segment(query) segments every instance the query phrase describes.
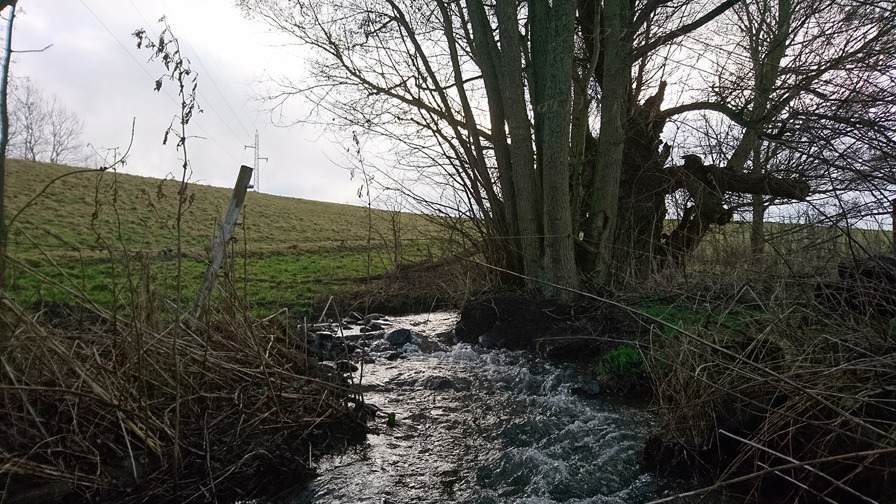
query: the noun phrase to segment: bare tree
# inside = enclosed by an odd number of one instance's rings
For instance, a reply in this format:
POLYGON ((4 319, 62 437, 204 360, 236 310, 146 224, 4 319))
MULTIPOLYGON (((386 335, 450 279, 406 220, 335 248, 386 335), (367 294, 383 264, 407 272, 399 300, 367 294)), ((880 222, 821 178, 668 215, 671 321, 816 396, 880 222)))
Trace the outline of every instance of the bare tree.
MULTIPOLYGON (((711 40, 697 40, 692 49, 699 54, 712 54, 716 64, 704 93, 708 107, 724 115, 729 126, 720 137, 717 130, 688 126, 701 144, 716 157, 727 158, 729 167, 759 175, 790 177, 795 174, 812 181, 815 205, 834 196, 842 210, 829 218, 835 223, 853 212, 866 215, 888 212, 893 180, 892 162, 896 121, 896 89, 891 85, 896 57, 896 29, 891 21, 896 11, 893 2, 794 0, 745 0, 723 21, 711 40)), ((750 208, 752 223, 752 249, 758 252, 763 248, 763 225, 766 209, 783 201, 755 194, 750 199, 731 198, 731 208, 750 208)))
MULTIPOLYGON (((270 98, 279 104, 299 95, 316 104, 322 122, 348 133, 363 130, 384 140, 394 158, 382 164, 398 166, 385 176, 430 210, 469 217, 480 232, 481 247, 489 261, 526 277, 529 286, 577 287, 582 277, 604 283, 641 277, 692 252, 711 226, 726 224, 743 201, 752 201, 757 209, 771 201, 800 200, 810 195, 808 179, 824 172, 818 162, 796 167, 770 158, 785 154, 781 148, 809 118, 809 103, 832 105, 834 94, 842 105, 863 103, 857 93, 846 97, 844 83, 870 62, 892 64, 886 50, 892 38, 891 5, 857 0, 836 0, 836 9, 811 9, 813 0, 756 0, 737 7, 741 0, 685 2, 605 0, 503 2, 459 1, 370 0, 365 2, 241 0, 246 9, 314 50, 308 80, 281 80, 270 98), (733 137, 715 163, 702 162, 713 152, 683 150, 662 141, 669 120, 694 128, 693 113, 716 114, 733 137), (671 237, 662 235, 668 195, 678 191, 686 194, 687 207, 671 237), (694 46, 742 25, 753 31, 747 43, 728 42, 722 52, 694 46), (694 75, 709 75, 700 59, 733 69, 712 82, 694 75), (778 40, 791 41, 814 34, 797 52, 782 51, 778 40), (672 149, 690 156, 672 158, 672 149), (663 108, 668 92, 674 105, 663 108), (773 138, 779 149, 766 148, 773 138)), ((831 121, 847 121, 841 110, 826 112, 831 121)), ((830 135, 827 149, 838 145, 830 135)))
POLYGON ((9 77, 9 69, 11 58, 13 25, 15 14, 15 0, 0 2, 0 11, 9 6, 9 18, 7 23, 6 42, 2 59, 2 70, 0 70, 0 291, 4 290, 6 285, 8 228, 5 210, 5 181, 7 150, 9 142, 9 121, 7 96, 9 77))
POLYGON ((54 96, 51 101, 48 112, 48 133, 49 151, 48 162, 57 164, 73 160, 82 148, 81 136, 84 129, 84 122, 78 115, 58 103, 58 99, 54 96))
POLYGON ((11 114, 10 148, 12 156, 33 161, 42 161, 59 164, 76 160, 83 147, 81 138, 84 128, 84 122, 78 115, 65 107, 55 95, 48 98, 31 79, 26 78, 14 83, 10 108, 11 114))
POLYGON ((47 144, 45 136, 48 119, 47 109, 42 92, 28 79, 24 79, 18 82, 14 81, 12 87, 10 129, 10 152, 13 157, 34 161, 43 159, 47 144))

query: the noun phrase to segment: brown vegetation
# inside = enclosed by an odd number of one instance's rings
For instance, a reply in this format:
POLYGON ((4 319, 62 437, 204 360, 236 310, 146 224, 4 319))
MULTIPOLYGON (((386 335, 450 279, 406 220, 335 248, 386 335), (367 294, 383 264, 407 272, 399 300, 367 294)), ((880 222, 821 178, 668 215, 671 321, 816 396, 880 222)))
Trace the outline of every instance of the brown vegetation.
MULTIPOLYGON (((653 379, 657 403, 667 415, 666 439, 649 439, 645 455, 647 466, 661 474, 683 477, 710 476, 721 485, 747 492, 765 502, 858 502, 867 499, 881 499, 896 490, 896 396, 892 390, 896 379, 896 341, 891 334, 871 331, 868 327, 831 319, 831 314, 816 308, 790 305, 782 312, 774 305, 769 312, 746 318, 738 328, 729 322, 711 323, 708 316, 702 325, 659 338, 644 353, 653 379)), ((734 308, 730 300, 713 303, 710 311, 719 314, 734 308)))
MULTIPOLYGON (((896 305, 892 284, 876 292, 873 305, 863 302, 866 289, 856 288, 848 293, 861 298, 834 302, 817 292, 837 278, 838 262, 853 248, 867 251, 881 235, 843 241, 812 229, 803 237, 798 232, 771 243, 779 255, 728 257, 721 247, 702 257, 713 259, 693 266, 689 282, 651 292, 652 297, 663 296, 660 304, 675 312, 675 324, 647 318, 652 336, 638 344, 653 385, 655 404, 665 421, 660 433, 647 440, 643 461, 647 468, 661 475, 703 481, 709 489, 724 488, 759 502, 891 502, 896 486, 896 344, 889 308, 896 305), (727 260, 738 264, 738 268, 720 268, 727 260), (802 245, 785 256, 779 250, 802 245)), ((727 247, 729 255, 739 247, 727 247)))
POLYGON ((4 502, 42 502, 65 496, 78 502, 113 499, 119 502, 182 502, 270 495, 308 480, 312 473, 311 464, 322 446, 342 442, 339 437, 363 432, 363 426, 345 401, 352 390, 323 378, 315 378, 307 366, 303 341, 294 331, 241 317, 216 317, 212 326, 148 326, 121 320, 85 331, 63 333, 40 326, 10 300, 4 296, 2 316, 0 407, 0 473, 3 477, 4 502))
POLYGON ((358 279, 356 287, 342 289, 333 295, 337 305, 366 313, 376 312, 396 315, 458 309, 475 293, 497 287, 500 283, 498 275, 476 259, 476 252, 470 248, 466 251, 440 259, 401 264, 392 271, 362 280, 358 279))

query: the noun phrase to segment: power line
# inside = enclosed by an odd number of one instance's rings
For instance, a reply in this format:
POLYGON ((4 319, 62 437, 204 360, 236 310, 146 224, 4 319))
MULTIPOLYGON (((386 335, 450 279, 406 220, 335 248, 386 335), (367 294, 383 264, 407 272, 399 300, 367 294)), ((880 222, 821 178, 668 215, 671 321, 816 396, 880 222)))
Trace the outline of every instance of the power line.
MULTIPOLYGON (((189 41, 181 36, 177 36, 179 41, 183 41, 205 72, 205 77, 215 88, 236 120, 245 132, 247 136, 252 136, 239 119, 227 100, 226 96, 222 93, 195 50, 190 44, 189 41)), ((231 127, 229 121, 225 120, 224 118, 212 104, 211 100, 206 100, 204 93, 196 91, 200 98, 200 105, 205 104, 220 120, 223 125, 228 129, 235 139, 245 138, 237 134, 231 127)), ((159 35, 152 29, 150 24, 145 17, 142 12, 132 0, 129 0, 130 5, 147 26, 155 39, 159 35)), ((213 143, 217 144, 226 154, 227 151, 216 140, 212 139, 213 143)), ((236 160, 236 156, 229 154, 232 159, 236 160)), ((167 5, 163 3, 167 9, 167 5)))
MULTIPOLYGON (((225 105, 247 136, 251 136, 251 134, 243 123, 239 118, 233 108, 230 104, 225 94, 221 91, 211 73, 205 66, 199 56, 198 52, 194 50, 187 40, 185 42, 197 59, 197 61, 204 71, 209 81, 221 97, 225 105)), ((225 123, 236 138, 240 138, 229 126, 222 116, 215 111, 216 115, 225 123)), ((214 111, 214 106, 210 106, 214 111)))
MULTIPOLYGON (((195 57, 199 65, 203 70, 208 80, 221 97, 225 105, 247 136, 252 135, 240 119, 232 106, 231 106, 227 97, 221 90, 216 81, 212 76, 212 74, 207 68, 203 62, 199 54, 186 38, 179 37, 195 57)), ((228 122, 222 117, 208 100, 209 106, 227 127, 236 138, 241 138, 230 127, 228 122)), ((170 9, 167 5, 164 0, 162 0, 162 4, 166 9, 170 11, 170 9)), ((133 6, 133 0, 131 1, 133 6)))
POLYGON ((148 20, 144 17, 142 13, 133 1, 134 0, 129 0, 131 5, 140 17, 141 19, 147 27, 147 28, 153 36, 154 38, 158 38, 158 34, 151 28, 151 25, 148 20))
MULTIPOLYGON (((84 0, 78 0, 85 8, 107 32, 116 42, 140 68, 148 77, 155 81, 156 77, 146 68, 144 63, 137 59, 134 55, 121 41, 100 17, 86 4, 84 0)), ((205 139, 209 140, 214 144, 225 154, 235 161, 239 162, 239 159, 231 152, 226 149, 211 135, 203 128, 201 124, 195 124, 195 127, 205 135, 205 139)), ((166 88, 161 89, 175 105, 180 106, 179 102, 175 97, 170 94, 166 88)), ((234 133, 231 128, 231 132, 236 139, 240 137, 234 133)), ((222 122, 230 129, 229 125, 222 118, 222 122)), ((145 20, 138 10, 138 15, 145 20)))
MULTIPOLYGON (((156 80, 154 76, 145 68, 144 64, 139 61, 133 54, 118 38, 114 33, 91 8, 86 4, 84 0, 79 0, 80 2, 87 10, 103 27, 107 32, 139 67, 147 76, 154 80, 156 80)), ((175 103, 177 103, 177 101, 171 94, 164 90, 166 95, 175 103)))

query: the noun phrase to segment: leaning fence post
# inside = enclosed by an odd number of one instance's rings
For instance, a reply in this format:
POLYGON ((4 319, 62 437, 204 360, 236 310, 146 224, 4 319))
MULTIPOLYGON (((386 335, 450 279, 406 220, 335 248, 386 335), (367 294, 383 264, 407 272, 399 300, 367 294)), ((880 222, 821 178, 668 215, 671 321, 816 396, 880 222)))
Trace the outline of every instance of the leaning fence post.
POLYGON ((224 256, 226 245, 232 237, 247 191, 253 169, 247 166, 242 165, 233 192, 232 197, 221 225, 221 230, 215 238, 211 253, 211 259, 202 281, 192 314, 195 321, 199 320, 207 304, 215 285, 216 280, 224 256))

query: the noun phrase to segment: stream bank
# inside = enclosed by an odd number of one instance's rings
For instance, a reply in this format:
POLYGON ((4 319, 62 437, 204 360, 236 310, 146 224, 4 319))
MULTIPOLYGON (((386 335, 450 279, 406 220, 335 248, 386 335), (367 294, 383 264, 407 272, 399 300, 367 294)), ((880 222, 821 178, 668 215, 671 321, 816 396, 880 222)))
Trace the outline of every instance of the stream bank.
MULTIPOLYGON (((594 502, 619 503, 648 502, 661 493, 657 478, 640 470, 639 460, 644 438, 653 423, 650 416, 639 410, 601 399, 600 387, 573 367, 524 350, 489 348, 453 340, 453 331, 458 315, 452 311, 369 321, 374 331, 344 333, 346 342, 355 345, 360 364, 351 379, 359 381, 366 405, 377 412, 369 423, 371 430, 364 442, 317 461, 319 475, 306 490, 288 501, 296 503, 412 503, 594 502)), ((313 337, 311 345, 319 345, 320 337, 313 337)))
POLYGON ((323 474, 297 502, 353 502, 352 494, 366 502, 648 502, 727 479, 726 489, 746 497, 736 498, 711 494, 711 501, 799 502, 814 503, 836 495, 835 502, 867 502, 866 494, 878 502, 892 502, 892 451, 878 426, 892 410, 890 389, 879 390, 868 377, 890 384, 893 353, 880 354, 880 336, 835 320, 829 314, 805 311, 798 317, 757 309, 731 298, 696 297, 686 303, 652 300, 670 326, 647 314, 638 319, 611 304, 585 303, 569 305, 505 291, 466 302, 451 338, 448 329, 427 337, 428 329, 412 332, 412 342, 395 336, 387 327, 357 339, 356 357, 365 361, 362 383, 367 401, 380 407, 383 414, 371 424, 373 432, 358 450, 320 461, 323 474), (645 399, 664 408, 656 420, 641 408, 621 407, 618 397, 645 399), (814 460, 834 452, 823 471, 792 460, 814 460), (866 391, 870 408, 849 399, 856 386, 866 391), (592 435, 600 431, 621 443, 615 445, 592 435), (594 471, 612 475, 611 481, 591 478, 594 471), (844 427, 829 435, 831 418, 844 427), (866 459, 858 469, 848 461, 853 458, 866 459), (799 453, 797 458, 780 455, 786 449, 799 453), (800 358, 796 351, 811 352, 813 359, 800 358), (828 474, 846 478, 843 484, 828 478, 828 474), (760 466, 750 463, 756 456, 764 459, 760 466))

